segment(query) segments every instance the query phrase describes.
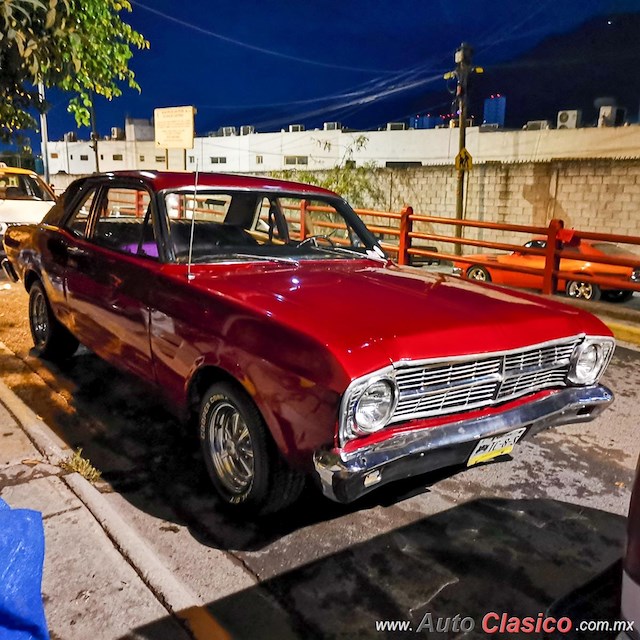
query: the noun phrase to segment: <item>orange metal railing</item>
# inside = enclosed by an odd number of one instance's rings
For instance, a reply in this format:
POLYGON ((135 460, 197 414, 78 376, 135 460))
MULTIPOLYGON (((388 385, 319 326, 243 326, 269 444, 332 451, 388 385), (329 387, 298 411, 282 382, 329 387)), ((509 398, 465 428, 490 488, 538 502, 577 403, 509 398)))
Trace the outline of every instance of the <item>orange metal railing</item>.
POLYGON ((600 273, 603 266, 621 266, 636 269, 640 267, 640 254, 637 259, 603 255, 576 256, 575 252, 564 248, 565 244, 575 244, 582 239, 587 240, 640 246, 640 237, 617 234, 597 233, 565 228, 562 220, 552 219, 546 227, 467 220, 463 221, 450 218, 414 214, 412 207, 406 205, 401 212, 385 212, 366 210, 355 210, 365 220, 369 217, 388 221, 388 227, 377 224, 367 224, 374 233, 381 233, 398 239, 397 243, 381 241, 381 246, 396 257, 399 265, 410 265, 412 256, 418 256, 470 265, 474 264, 490 266, 492 270, 509 271, 542 277, 542 292, 548 294, 557 292, 559 280, 576 280, 593 283, 608 288, 620 287, 629 290, 640 291, 640 282, 600 273), (457 256, 452 253, 423 248, 414 244, 415 240, 429 241, 433 243, 485 248, 493 252, 517 252, 524 255, 544 256, 544 268, 516 266, 488 261, 474 254, 457 256), (544 238, 546 242, 546 249, 531 248, 511 243, 468 238, 449 235, 414 230, 418 223, 456 227, 522 234, 526 235, 523 244, 533 236, 544 238), (574 260, 583 258, 591 264, 591 273, 582 271, 577 272, 561 270, 561 258, 574 260))
MULTIPOLYGON (((565 228, 562 220, 552 219, 547 226, 522 225, 457 219, 416 214, 411 206, 406 206, 399 212, 357 209, 356 213, 363 219, 371 232, 383 238, 380 243, 383 249, 392 255, 400 265, 411 265, 412 258, 419 257, 470 265, 485 265, 497 270, 542 276, 542 293, 549 294, 557 292, 559 280, 579 280, 609 288, 622 287, 627 290, 640 291, 640 281, 633 281, 600 273, 602 266, 620 266, 635 269, 640 268, 640 257, 632 259, 610 255, 602 256, 588 255, 588 261, 594 266, 591 273, 565 271, 561 270, 561 258, 576 260, 576 253, 563 247, 585 240, 640 246, 640 236, 632 236, 591 232, 565 228), (426 241, 439 244, 487 249, 493 252, 517 252, 524 255, 544 256, 544 268, 510 265, 487 261, 475 254, 459 255, 418 244, 414 241, 426 241), (546 249, 529 248, 518 244, 465 237, 465 228, 526 235, 523 243, 535 236, 546 239, 546 249), (453 230, 462 228, 462 238, 453 233, 445 235, 423 230, 426 225, 448 226, 453 230)), ((347 229, 346 224, 329 219, 334 211, 331 207, 313 206, 304 200, 298 205, 284 204, 286 219, 298 227, 299 240, 307 238, 307 217, 310 212, 327 213, 327 219, 313 218, 313 226, 328 231, 347 229)), ((120 201, 117 195, 114 200, 139 216, 144 215, 148 201, 137 194, 132 200, 124 195, 120 201)), ((224 212, 200 206, 200 198, 197 198, 195 212, 224 216, 224 212)), ((185 216, 184 204, 181 200, 178 215, 185 216)), ((337 237, 334 242, 344 244, 346 240, 337 237)), ((261 211, 260 218, 267 221, 267 214, 261 211)))

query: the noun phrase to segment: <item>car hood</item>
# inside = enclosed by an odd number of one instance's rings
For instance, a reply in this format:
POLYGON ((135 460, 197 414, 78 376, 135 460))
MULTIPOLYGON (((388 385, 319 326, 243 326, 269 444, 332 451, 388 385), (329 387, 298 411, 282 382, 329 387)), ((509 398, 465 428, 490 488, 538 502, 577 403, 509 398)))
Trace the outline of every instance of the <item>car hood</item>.
POLYGON ((56 204, 52 201, 18 200, 0 199, 0 222, 15 224, 35 224, 40 222, 48 211, 56 204))
POLYGON ((352 378, 401 360, 447 357, 507 350, 578 334, 611 335, 607 327, 591 314, 535 295, 511 291, 494 285, 480 285, 452 277, 394 265, 376 265, 368 260, 301 262, 295 266, 267 263, 215 267, 199 272, 194 281, 195 286, 236 301, 258 313, 310 336, 325 345, 334 355, 352 378))

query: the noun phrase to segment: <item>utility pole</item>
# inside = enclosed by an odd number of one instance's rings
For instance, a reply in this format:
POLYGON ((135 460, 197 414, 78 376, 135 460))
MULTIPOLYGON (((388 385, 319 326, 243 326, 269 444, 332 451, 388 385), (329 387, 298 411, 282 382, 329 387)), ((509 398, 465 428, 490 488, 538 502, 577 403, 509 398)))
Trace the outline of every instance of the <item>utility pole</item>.
MULTIPOLYGON (((457 109, 459 118, 458 122, 459 134, 459 151, 454 163, 458 172, 456 199, 456 220, 464 220, 464 192, 465 174, 472 168, 472 158, 466 148, 466 134, 468 103, 467 104, 469 82, 470 76, 475 73, 483 73, 483 68, 472 66, 473 48, 468 44, 463 42, 455 52, 454 57, 456 68, 444 75, 445 79, 457 79, 456 94, 457 109)), ((463 238, 462 226, 456 226, 456 238, 463 238)), ((455 255, 462 255, 462 245, 455 244, 455 255)))

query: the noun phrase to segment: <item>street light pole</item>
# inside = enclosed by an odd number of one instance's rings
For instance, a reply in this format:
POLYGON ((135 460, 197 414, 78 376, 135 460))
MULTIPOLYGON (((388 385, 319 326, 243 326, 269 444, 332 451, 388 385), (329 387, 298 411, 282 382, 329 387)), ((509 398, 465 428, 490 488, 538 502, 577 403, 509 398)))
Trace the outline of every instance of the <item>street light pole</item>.
MULTIPOLYGON (((44 175, 46 183, 49 184, 50 180, 49 159, 48 152, 48 125, 46 113, 41 110, 40 117, 41 143, 41 150, 43 162, 44 175)), ((45 99, 45 88, 43 82, 38 82, 38 92, 41 103, 44 103, 45 99)))

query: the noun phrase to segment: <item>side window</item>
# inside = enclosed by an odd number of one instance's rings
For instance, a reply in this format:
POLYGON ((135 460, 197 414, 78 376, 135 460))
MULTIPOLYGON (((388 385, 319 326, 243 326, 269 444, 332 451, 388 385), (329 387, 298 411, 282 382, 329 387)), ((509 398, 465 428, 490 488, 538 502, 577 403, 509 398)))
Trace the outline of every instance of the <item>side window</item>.
POLYGON ((158 259, 159 254, 153 224, 153 213, 149 193, 141 188, 111 187, 102 198, 98 208, 93 236, 93 241, 99 245, 123 253, 144 256, 149 258, 158 259))
POLYGON ((66 225, 69 230, 79 237, 86 237, 87 234, 89 218, 96 195, 97 189, 93 188, 86 194, 66 225))

